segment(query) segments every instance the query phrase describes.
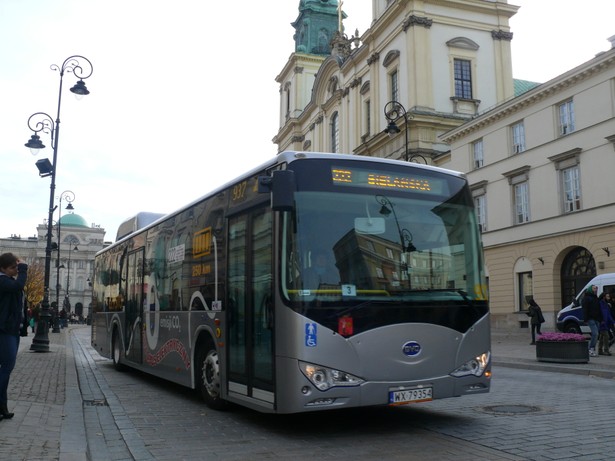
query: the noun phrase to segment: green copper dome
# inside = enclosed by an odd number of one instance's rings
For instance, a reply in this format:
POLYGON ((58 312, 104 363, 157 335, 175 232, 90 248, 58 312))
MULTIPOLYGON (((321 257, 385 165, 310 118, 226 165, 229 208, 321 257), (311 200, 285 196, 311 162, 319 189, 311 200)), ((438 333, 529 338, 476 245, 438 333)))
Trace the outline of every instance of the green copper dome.
MULTIPOLYGON (((291 23, 295 31, 294 38, 296 52, 326 56, 330 55, 331 51, 330 43, 334 33, 338 30, 338 22, 340 12, 338 10, 339 5, 338 0, 301 0, 299 4, 299 15, 295 22, 291 23)), ((341 13, 343 18, 347 16, 343 13, 341 13)))
POLYGON ((79 215, 72 213, 71 214, 67 214, 61 217, 59 222, 61 226, 79 227, 83 227, 88 228, 90 227, 85 219, 79 215))

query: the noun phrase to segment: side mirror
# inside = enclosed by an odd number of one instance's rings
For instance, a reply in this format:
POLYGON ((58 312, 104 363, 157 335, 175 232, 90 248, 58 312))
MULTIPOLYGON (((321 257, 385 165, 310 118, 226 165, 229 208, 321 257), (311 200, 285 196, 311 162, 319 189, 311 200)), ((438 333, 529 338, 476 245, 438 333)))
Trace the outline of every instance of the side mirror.
POLYGON ((294 208, 294 193, 296 190, 294 171, 290 170, 277 170, 272 172, 272 176, 260 176, 258 179, 258 193, 265 193, 269 192, 271 195, 271 208, 275 211, 292 211, 294 208))

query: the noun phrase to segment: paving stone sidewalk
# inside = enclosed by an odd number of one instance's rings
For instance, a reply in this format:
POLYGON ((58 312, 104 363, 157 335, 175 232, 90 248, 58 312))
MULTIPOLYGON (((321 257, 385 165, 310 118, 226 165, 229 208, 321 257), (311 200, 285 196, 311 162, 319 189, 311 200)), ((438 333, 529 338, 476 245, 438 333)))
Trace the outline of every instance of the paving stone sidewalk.
POLYGON ((49 352, 30 352, 29 349, 34 335, 30 331, 28 337, 21 338, 17 362, 11 376, 8 393, 8 408, 16 414, 12 419, 0 421, 0 459, 9 461, 20 460, 34 461, 59 459, 62 427, 66 420, 65 407, 67 393, 79 392, 78 386, 74 387, 67 380, 67 361, 72 354, 67 354, 68 330, 61 333, 49 333, 49 352))

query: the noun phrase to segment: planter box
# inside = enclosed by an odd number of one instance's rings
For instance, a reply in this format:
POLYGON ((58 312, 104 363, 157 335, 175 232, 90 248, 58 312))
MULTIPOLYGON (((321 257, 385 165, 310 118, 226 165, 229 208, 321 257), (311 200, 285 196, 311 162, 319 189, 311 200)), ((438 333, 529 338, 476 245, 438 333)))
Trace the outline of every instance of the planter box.
POLYGON ((539 341, 536 341, 536 357, 538 361, 545 362, 568 363, 585 363, 589 362, 589 358, 588 341, 539 341))

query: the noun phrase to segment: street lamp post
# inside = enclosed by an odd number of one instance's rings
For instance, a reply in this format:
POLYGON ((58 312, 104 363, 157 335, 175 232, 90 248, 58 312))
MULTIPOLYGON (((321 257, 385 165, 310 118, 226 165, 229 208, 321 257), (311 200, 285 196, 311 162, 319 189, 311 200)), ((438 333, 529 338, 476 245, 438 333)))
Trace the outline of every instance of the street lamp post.
MULTIPOLYGON (((62 200, 67 200, 68 204, 65 209, 68 210, 74 210, 72 203, 75 199, 75 195, 70 189, 62 192, 58 198, 59 202, 58 211, 59 215, 57 223, 57 243, 56 284, 56 310, 59 310, 59 301, 61 284, 60 283, 60 269, 64 267, 60 264, 61 251, 61 227, 62 205, 62 200)), ((61 331, 57 327, 57 322, 54 322, 52 332, 57 332, 61 331)))
POLYGON ((55 183, 57 168, 57 159, 59 136, 63 78, 65 72, 71 72, 80 80, 69 90, 79 96, 90 94, 83 80, 89 78, 93 71, 92 63, 84 56, 74 55, 66 59, 61 66, 52 65, 51 69, 60 72, 60 80, 58 98, 57 116, 54 124, 51 116, 43 112, 38 112, 30 116, 28 120, 28 126, 34 133, 25 146, 31 149, 34 156, 41 149, 45 147, 41 141, 38 133, 42 132, 50 134, 53 153, 53 160, 51 164, 48 159, 37 160, 36 164, 41 177, 51 176, 50 192, 46 240, 44 280, 44 290, 41 311, 36 333, 31 345, 30 350, 38 352, 49 352, 48 330, 50 314, 49 304, 53 222, 53 214, 56 208, 54 203, 55 183))
POLYGON ((409 117, 405 108, 402 104, 394 100, 388 102, 384 107, 384 115, 388 122, 388 124, 384 131, 387 134, 392 137, 400 132, 400 128, 396 125, 396 121, 401 115, 404 120, 405 150, 404 155, 405 161, 414 161, 419 158, 422 159, 423 163, 427 164, 426 158, 419 154, 410 155, 409 150, 409 125, 408 127, 409 117))
POLYGON ((70 277, 71 271, 70 267, 71 259, 71 255, 72 251, 77 251, 79 250, 76 244, 78 242, 75 238, 70 242, 68 259, 67 266, 68 264, 67 271, 67 279, 66 286, 65 299, 63 304, 63 308, 65 308, 67 313, 70 312, 70 307, 71 309, 70 302, 69 294, 70 288, 70 277), (74 249, 73 247, 74 244, 74 249))

